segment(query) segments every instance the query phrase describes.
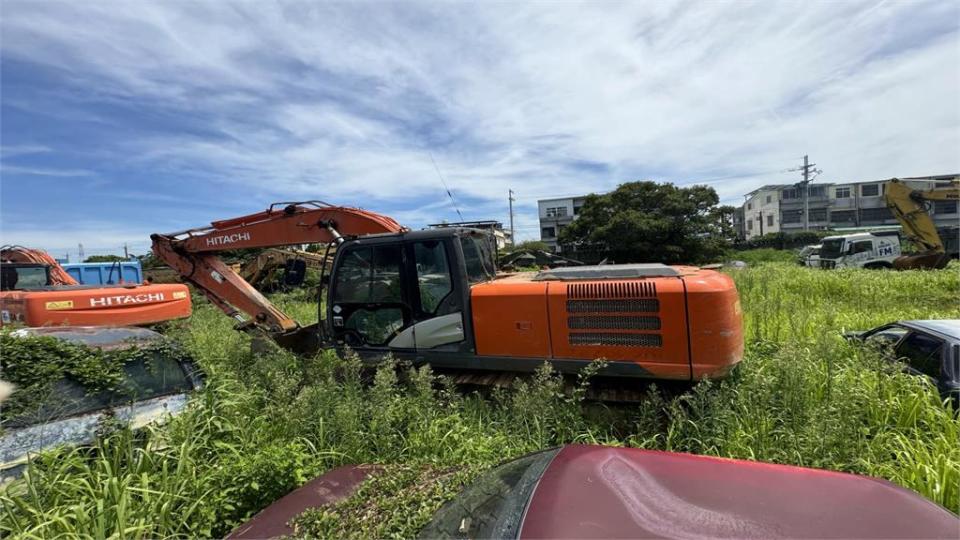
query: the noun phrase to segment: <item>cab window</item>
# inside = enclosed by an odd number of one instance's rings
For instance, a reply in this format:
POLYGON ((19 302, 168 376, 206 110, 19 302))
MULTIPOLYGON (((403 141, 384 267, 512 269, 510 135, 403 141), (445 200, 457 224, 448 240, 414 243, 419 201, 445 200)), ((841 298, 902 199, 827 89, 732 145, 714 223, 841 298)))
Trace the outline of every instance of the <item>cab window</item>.
POLYGON ((435 314, 442 301, 452 292, 452 280, 445 247, 442 241, 434 240, 414 243, 414 252, 421 307, 423 312, 431 315, 435 314))
POLYGON ((396 245, 386 246, 362 247, 351 251, 346 254, 337 272, 335 302, 348 303, 401 303, 401 281, 400 276, 401 248, 396 245))
POLYGON ((489 280, 494 277, 495 270, 492 266, 492 257, 488 250, 478 239, 472 236, 461 236, 460 241, 463 252, 468 281, 472 284, 489 280))
POLYGON ((860 241, 853 243, 851 250, 851 254, 855 254, 872 251, 872 241, 860 241))

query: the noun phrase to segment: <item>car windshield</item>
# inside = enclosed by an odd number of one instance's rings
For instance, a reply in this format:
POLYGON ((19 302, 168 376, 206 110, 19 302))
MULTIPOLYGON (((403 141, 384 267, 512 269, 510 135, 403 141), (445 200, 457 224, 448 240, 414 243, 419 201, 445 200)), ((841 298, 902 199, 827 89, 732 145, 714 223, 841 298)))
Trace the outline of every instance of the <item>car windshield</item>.
POLYGON ((884 328, 869 334, 865 339, 866 343, 881 350, 887 349, 895 345, 907 332, 906 328, 895 326, 884 328))
POLYGON ((101 390, 91 390, 69 377, 62 378, 43 390, 42 394, 37 395, 33 404, 3 422, 4 427, 15 428, 50 422, 64 418, 95 412, 109 407, 134 403, 164 396, 188 392, 194 388, 182 364, 173 359, 153 352, 149 358, 136 358, 123 365, 121 378, 112 388, 101 390))
POLYGON ((540 478, 559 449, 552 449, 526 456, 499 466, 486 473, 465 489, 454 499, 446 504, 436 513, 431 521, 419 534, 419 538, 446 538, 463 539, 486 538, 518 538, 522 519, 530 498, 540 478))
POLYGON ((820 257, 823 259, 832 259, 839 258, 841 254, 844 241, 841 237, 838 239, 832 239, 824 240, 820 252, 820 257))

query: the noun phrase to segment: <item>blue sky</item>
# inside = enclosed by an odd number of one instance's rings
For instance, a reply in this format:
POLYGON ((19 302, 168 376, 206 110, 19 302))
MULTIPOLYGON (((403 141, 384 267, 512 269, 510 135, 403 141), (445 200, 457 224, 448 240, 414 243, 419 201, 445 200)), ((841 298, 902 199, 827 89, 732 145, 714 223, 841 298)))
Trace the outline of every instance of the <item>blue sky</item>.
POLYGON ((862 180, 960 172, 960 5, 955 2, 573 3, 484 3, 62 2, 5 0, 0 19, 0 241, 46 248, 61 256, 83 242, 87 253, 117 253, 125 242, 138 254, 148 249, 150 232, 168 232, 263 209, 272 201, 317 199, 384 212, 412 227, 458 218, 430 161, 434 158, 466 219, 507 219, 507 189, 515 190, 518 236, 537 238, 536 199, 607 190, 624 181, 650 179, 686 184, 708 182, 731 204, 759 184, 792 181, 805 152, 823 169, 820 181, 862 180))

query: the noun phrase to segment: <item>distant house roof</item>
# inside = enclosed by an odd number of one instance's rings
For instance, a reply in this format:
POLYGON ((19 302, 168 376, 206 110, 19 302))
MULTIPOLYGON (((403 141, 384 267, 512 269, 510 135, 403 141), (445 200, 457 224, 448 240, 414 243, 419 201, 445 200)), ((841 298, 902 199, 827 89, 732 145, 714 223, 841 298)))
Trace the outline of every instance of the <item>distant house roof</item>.
POLYGON ((430 227, 458 227, 484 229, 503 229, 503 223, 493 220, 483 220, 481 221, 453 222, 449 222, 427 225, 430 227))
POLYGON ((792 184, 768 184, 755 189, 745 195, 745 198, 749 198, 759 192, 764 191, 778 191, 782 189, 787 188, 792 186, 792 184))

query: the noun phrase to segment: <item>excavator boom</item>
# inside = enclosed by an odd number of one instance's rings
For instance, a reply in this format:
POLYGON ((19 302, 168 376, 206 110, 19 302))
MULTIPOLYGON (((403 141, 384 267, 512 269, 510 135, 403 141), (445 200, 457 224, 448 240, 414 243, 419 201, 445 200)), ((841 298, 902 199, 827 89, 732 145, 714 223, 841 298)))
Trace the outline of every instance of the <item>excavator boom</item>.
POLYGON ((950 182, 950 185, 927 190, 916 190, 897 178, 886 182, 884 196, 888 207, 900 223, 907 238, 922 248, 920 253, 903 256, 894 261, 894 267, 898 269, 931 268, 943 268, 947 263, 949 258, 946 253, 943 241, 938 234, 936 224, 926 208, 927 201, 941 201, 960 200, 960 180, 956 179, 950 182))
POLYGON ((273 247, 313 243, 339 243, 343 238, 373 234, 399 232, 406 230, 390 217, 356 208, 341 207, 318 201, 274 203, 265 211, 226 220, 212 222, 210 226, 166 234, 152 234, 153 252, 179 273, 184 280, 192 284, 219 308, 242 323, 241 328, 260 328, 275 336, 297 331, 300 327, 298 323, 280 310, 221 259, 216 252, 245 248, 273 247))

